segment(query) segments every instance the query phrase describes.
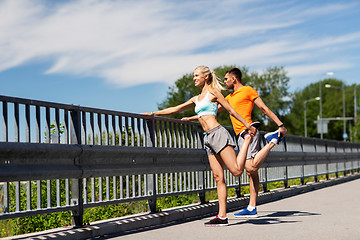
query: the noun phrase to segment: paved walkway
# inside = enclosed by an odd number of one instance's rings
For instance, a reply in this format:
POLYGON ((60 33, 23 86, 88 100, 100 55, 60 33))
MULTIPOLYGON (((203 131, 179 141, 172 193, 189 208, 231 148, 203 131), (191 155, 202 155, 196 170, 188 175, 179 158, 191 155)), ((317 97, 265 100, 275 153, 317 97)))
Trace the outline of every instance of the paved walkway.
POLYGON ((103 239, 110 239, 133 240, 137 239, 156 240, 165 240, 174 239, 178 240, 203 239, 216 239, 277 240, 286 239, 307 240, 314 239, 319 240, 323 239, 328 240, 337 239, 356 240, 360 240, 360 178, 352 181, 317 190, 257 206, 258 210, 259 218, 251 220, 234 219, 234 211, 228 214, 230 226, 226 227, 204 227, 204 222, 211 218, 203 219, 144 231, 120 236, 111 236, 100 238, 103 239))

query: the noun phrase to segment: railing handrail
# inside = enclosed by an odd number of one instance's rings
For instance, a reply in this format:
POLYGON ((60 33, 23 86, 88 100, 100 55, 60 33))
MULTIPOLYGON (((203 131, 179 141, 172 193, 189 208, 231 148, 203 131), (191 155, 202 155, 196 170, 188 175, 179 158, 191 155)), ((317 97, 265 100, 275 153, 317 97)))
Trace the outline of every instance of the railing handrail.
MULTIPOLYGON (((0 180, 3 184, 4 200, 4 213, 0 215, 0 219, 69 210, 73 212, 74 225, 82 225, 82 213, 84 208, 131 201, 148 200, 150 211, 156 211, 156 200, 158 196, 167 196, 191 193, 199 193, 200 202, 205 202, 205 192, 216 189, 202 141, 202 130, 199 123, 188 122, 169 118, 159 117, 65 104, 4 96, 0 95, 1 102, 4 140, 0 142, 0 180), (60 144, 61 140, 58 135, 55 142, 50 141, 52 120, 55 124, 55 130, 59 132, 61 126, 60 122, 64 121, 64 142, 60 144), (27 210, 23 210, 21 204, 21 186, 24 182, 27 190, 27 210), (46 181, 47 207, 43 208, 41 196, 42 181, 46 181), (57 207, 52 206, 52 179, 56 179, 56 193, 57 207), (37 209, 33 209, 31 192, 36 182, 37 191, 37 209), (14 122, 14 141, 8 141, 10 120, 14 122), (9 190, 15 191, 16 196, 15 209, 11 209, 9 190), (110 177, 113 182, 114 199, 110 199, 110 177), (65 181, 65 197, 61 197, 61 180, 65 181), (9 121, 9 103, 14 105, 13 115, 9 121), (106 200, 103 199, 103 177, 106 182, 106 200), (46 142, 42 143, 43 125, 46 131, 46 142), (99 182, 98 194, 95 189, 95 177, 99 182), (31 134, 35 134, 37 141, 31 142, 31 134), (91 181, 91 192, 88 196, 88 182, 91 181), (61 198, 66 198, 66 205, 61 205, 61 198), (20 141, 21 135, 26 135, 25 141, 20 141), (24 110, 20 110, 19 104, 25 105, 24 110), (100 197, 98 201, 94 198, 97 193, 100 197), (35 124, 35 131, 30 127, 35 124), (35 105, 35 110, 29 107, 35 105)), ((285 139, 271 151, 260 169, 261 181, 266 192, 266 183, 273 181, 284 181, 284 185, 289 179, 300 178, 302 183, 305 176, 312 176, 316 179, 317 175, 357 170, 360 164, 360 143, 346 143, 338 141, 288 135, 285 139)), ((232 177, 227 169, 228 187, 239 188, 248 182, 245 174, 240 178, 232 177)), ((235 138, 232 128, 227 127, 227 128, 235 138)))

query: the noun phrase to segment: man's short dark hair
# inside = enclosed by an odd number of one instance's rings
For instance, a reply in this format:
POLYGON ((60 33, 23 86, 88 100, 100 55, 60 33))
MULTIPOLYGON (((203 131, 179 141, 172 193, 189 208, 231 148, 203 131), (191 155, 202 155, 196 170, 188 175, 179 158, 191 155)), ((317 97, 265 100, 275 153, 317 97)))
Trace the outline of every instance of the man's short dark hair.
POLYGON ((241 84, 242 74, 242 73, 240 69, 238 68, 231 68, 227 70, 226 73, 230 74, 234 76, 235 76, 235 77, 241 84))

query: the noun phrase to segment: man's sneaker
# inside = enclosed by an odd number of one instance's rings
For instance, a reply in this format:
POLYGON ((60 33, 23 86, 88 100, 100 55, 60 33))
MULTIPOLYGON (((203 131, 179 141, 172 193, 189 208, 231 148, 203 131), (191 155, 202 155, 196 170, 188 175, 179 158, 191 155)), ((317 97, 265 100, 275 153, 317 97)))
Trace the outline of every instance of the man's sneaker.
MULTIPOLYGON (((247 129, 243 130, 240 134, 240 136, 244 139, 246 138, 244 137, 248 134, 249 134, 247 129)), ((260 124, 260 122, 254 122, 250 124, 252 126, 256 128, 257 129, 259 128, 260 124)))
POLYGON ((250 124, 252 126, 256 128, 257 130, 259 128, 260 124, 260 122, 254 122, 250 124))
POLYGON ((206 227, 211 226, 209 227, 214 226, 226 226, 230 225, 228 223, 228 218, 224 219, 220 219, 217 215, 215 218, 205 223, 205 225, 206 227))
POLYGON ((250 134, 249 134, 247 129, 243 130, 240 134, 240 138, 241 136, 244 140, 245 138, 245 136, 248 135, 250 136, 250 134))
POLYGON ((258 217, 256 208, 255 208, 251 211, 248 210, 248 208, 247 208, 243 209, 243 210, 239 212, 234 214, 235 217, 238 218, 256 218, 258 217))
POLYGON ((264 135, 264 136, 266 140, 266 141, 270 143, 271 142, 275 144, 279 144, 280 143, 282 139, 281 134, 279 138, 278 136, 278 130, 274 131, 276 132, 270 132, 264 135))

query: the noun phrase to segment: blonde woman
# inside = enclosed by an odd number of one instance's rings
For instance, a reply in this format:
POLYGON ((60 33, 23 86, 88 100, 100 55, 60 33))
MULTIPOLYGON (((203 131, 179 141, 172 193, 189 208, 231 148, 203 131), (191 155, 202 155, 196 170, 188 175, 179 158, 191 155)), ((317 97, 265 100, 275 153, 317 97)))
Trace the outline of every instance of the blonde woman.
MULTIPOLYGON (((248 123, 230 106, 221 93, 222 88, 214 72, 206 66, 200 66, 194 69, 193 81, 195 85, 201 89, 201 93, 180 105, 157 111, 143 114, 148 115, 168 115, 173 113, 180 112, 195 107, 196 116, 204 131, 204 144, 212 171, 217 184, 217 188, 219 204, 219 211, 217 216, 213 219, 205 223, 205 226, 224 226, 228 225, 228 221, 226 213, 227 189, 224 177, 224 163, 232 174, 237 177, 242 175, 244 168, 247 151, 252 137, 256 134, 257 129, 248 123), (233 139, 227 130, 217 122, 216 116, 219 104, 246 127, 246 130, 240 135, 245 139, 237 158, 234 149, 236 145, 233 139)), ((188 118, 184 120, 190 120, 188 118)))

